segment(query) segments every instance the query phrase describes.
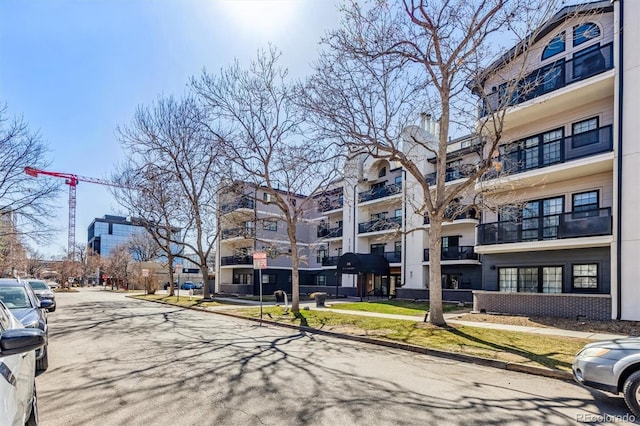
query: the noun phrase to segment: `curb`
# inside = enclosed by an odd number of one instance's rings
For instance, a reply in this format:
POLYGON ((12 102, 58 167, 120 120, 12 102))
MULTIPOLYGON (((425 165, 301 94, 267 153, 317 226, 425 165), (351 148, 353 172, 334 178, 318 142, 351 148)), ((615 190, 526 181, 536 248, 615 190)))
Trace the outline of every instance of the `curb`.
POLYGON ((286 324, 264 319, 251 318, 222 311, 215 311, 204 308, 189 306, 191 307, 180 306, 160 301, 152 300, 142 300, 176 307, 216 314, 260 323, 322 335, 385 347, 463 362, 467 362, 488 367, 523 373, 545 377, 560 380, 569 381, 573 381, 573 375, 568 372, 497 360, 471 355, 434 349, 397 342, 378 339, 362 336, 352 335, 324 330, 309 327, 286 324))

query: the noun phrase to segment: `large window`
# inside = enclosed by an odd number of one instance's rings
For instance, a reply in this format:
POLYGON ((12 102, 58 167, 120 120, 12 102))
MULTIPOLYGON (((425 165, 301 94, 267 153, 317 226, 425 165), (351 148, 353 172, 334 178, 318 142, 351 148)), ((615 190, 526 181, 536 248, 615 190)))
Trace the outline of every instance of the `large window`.
POLYGON ((498 276, 499 284, 499 290, 503 292, 549 293, 562 293, 562 267, 558 266, 536 266, 534 267, 519 267, 499 268, 498 276))
POLYGON ((317 254, 317 261, 318 263, 322 263, 322 260, 328 255, 327 253, 327 249, 325 248, 319 248, 317 254))
POLYGON ((564 210, 564 196, 528 202, 523 206, 522 213, 522 240, 529 240, 554 239, 558 236, 558 230, 560 222, 560 216, 564 210))
POLYGON ((584 43, 592 39, 600 37, 600 29, 595 23, 589 22, 580 25, 574 26, 573 31, 573 47, 584 43))
POLYGON ((264 230, 273 231, 277 231, 277 221, 273 220, 265 220, 264 223, 264 230))
POLYGON ((598 44, 586 48, 578 52, 573 55, 573 74, 574 78, 579 78, 581 79, 589 77, 599 73, 605 70, 606 64, 605 59, 598 44))
POLYGON ((598 118, 595 117, 572 124, 572 148, 576 148, 600 142, 599 141, 599 131, 598 133, 599 122, 598 118))
POLYGON ((585 192, 572 195, 572 211, 575 217, 575 213, 580 213, 592 211, 599 209, 599 193, 597 190, 585 192))
POLYGON ((574 264, 572 267, 572 285, 574 290, 583 291, 597 291, 598 287, 598 264, 574 264))
POLYGON ((562 32, 554 37, 545 48, 543 51, 541 60, 544 60, 556 55, 564 51, 565 49, 565 32, 562 32))
POLYGON ((563 161, 562 149, 563 147, 563 129, 559 128, 537 135, 533 136, 517 142, 502 146, 501 148, 501 156, 504 161, 506 171, 510 171, 514 172, 533 169, 558 163, 563 161))

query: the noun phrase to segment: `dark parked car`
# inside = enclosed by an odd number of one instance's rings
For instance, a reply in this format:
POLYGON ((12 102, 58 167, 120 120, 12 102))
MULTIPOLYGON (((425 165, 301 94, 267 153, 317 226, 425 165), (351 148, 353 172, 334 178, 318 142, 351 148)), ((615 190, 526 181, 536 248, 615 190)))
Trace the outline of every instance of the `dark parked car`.
POLYGON ((25 328, 4 304, 0 302, 0 364, 3 377, 0 378, 0 424, 33 426, 38 424, 38 416, 35 377, 35 350, 42 347, 45 343, 44 331, 36 328, 25 328))
POLYGON ((53 302, 53 306, 48 309, 49 312, 53 312, 56 310, 55 297, 55 293, 49 286, 45 281, 33 279, 27 279, 38 299, 43 300, 49 300, 53 302))
POLYGON ((53 306, 53 302, 49 300, 39 300, 28 282, 23 280, 8 278, 0 279, 0 299, 16 318, 27 328, 33 328, 42 330, 45 337, 45 342, 43 346, 36 350, 36 370, 41 371, 48 369, 48 360, 47 341, 48 337, 47 310, 53 306))
POLYGON ((614 394, 623 393, 625 402, 634 415, 640 416, 640 337, 631 337, 587 344, 575 357, 572 368, 575 380, 581 384, 590 387, 610 392, 614 394))
MULTIPOLYGON (((165 282, 164 286, 164 290, 168 290, 170 286, 170 283, 169 282, 165 282)), ((178 283, 176 282, 175 281, 173 286, 175 290, 178 286, 178 283)))

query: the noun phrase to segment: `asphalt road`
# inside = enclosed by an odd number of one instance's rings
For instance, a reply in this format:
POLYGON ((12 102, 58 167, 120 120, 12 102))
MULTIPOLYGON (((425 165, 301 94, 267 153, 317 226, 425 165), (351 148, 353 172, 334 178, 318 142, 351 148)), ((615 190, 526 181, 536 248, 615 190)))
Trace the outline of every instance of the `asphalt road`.
POLYGON ((57 294, 58 310, 50 315, 49 369, 37 378, 41 424, 46 426, 67 425, 342 425, 539 424, 613 423, 628 413, 621 398, 586 389, 572 383, 474 365, 254 323, 222 316, 129 299, 123 295, 95 289, 83 289, 77 293, 57 294))

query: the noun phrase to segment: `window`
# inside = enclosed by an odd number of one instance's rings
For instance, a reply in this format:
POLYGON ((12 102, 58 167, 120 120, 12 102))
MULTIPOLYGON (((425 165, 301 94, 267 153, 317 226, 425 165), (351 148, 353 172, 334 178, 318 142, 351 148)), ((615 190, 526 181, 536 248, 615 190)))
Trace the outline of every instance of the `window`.
POLYGON ((553 37, 543 51, 541 60, 544 60, 556 55, 564 51, 565 49, 565 31, 553 37))
POLYGON ((316 278, 315 282, 317 286, 326 286, 327 284, 326 276, 324 275, 318 275, 314 278, 316 278))
POLYGON ((373 254, 384 254, 385 248, 385 244, 383 243, 381 244, 371 244, 370 247, 370 253, 373 254))
POLYGON ((573 264, 572 283, 574 290, 598 290, 598 264, 573 264))
POLYGON ((498 276, 499 284, 499 290, 503 292, 547 293, 562 293, 562 284, 563 268, 559 266, 535 266, 533 267, 521 267, 499 268, 498 276))
POLYGON ((382 177, 386 176, 386 167, 381 167, 383 168, 380 168, 378 173, 378 177, 382 177))
POLYGON ((606 67, 605 59, 598 44, 597 44, 579 51, 573 55, 573 73, 574 79, 584 79, 604 71, 606 67))
POLYGON ((402 242, 398 241, 397 241, 395 242, 394 243, 394 252, 399 253, 402 251, 402 242))
POLYGON ((342 248, 338 248, 337 251, 337 256, 341 256, 342 254, 342 248))
POLYGON ((271 231, 277 231, 277 221, 273 220, 265 220, 263 224, 264 230, 271 231))
POLYGON ((387 212, 379 212, 381 213, 371 214, 370 216, 370 220, 373 221, 384 220, 386 217, 387 212))
POLYGON ((600 28, 594 23, 590 22, 579 25, 573 27, 573 46, 577 46, 590 40, 596 38, 600 37, 600 28))
POLYGON ((265 192, 264 194, 263 192, 263 201, 266 202, 270 202, 272 201, 272 197, 271 194, 265 192))
POLYGON ((276 277, 278 277, 274 274, 268 274, 262 273, 262 284, 275 284, 276 282, 276 277))
POLYGON ((599 133, 598 129, 599 125, 599 121, 598 117, 588 119, 578 122, 572 124, 572 142, 571 144, 572 148, 576 148, 597 143, 599 142, 599 133))
POLYGON ((401 209, 395 209, 394 214, 395 218, 402 217, 403 210, 401 209))
POLYGON ((396 176, 394 180, 395 185, 399 186, 400 188, 402 184, 402 176, 396 176))
POLYGON ((327 252, 326 248, 319 248, 317 254, 317 263, 322 263, 322 260, 327 257, 327 252))
POLYGON ((599 193, 598 190, 574 194, 572 196, 572 209, 575 218, 577 212, 580 216, 585 217, 589 215, 587 212, 594 212, 595 215, 598 215, 597 209, 599 208, 599 193))

